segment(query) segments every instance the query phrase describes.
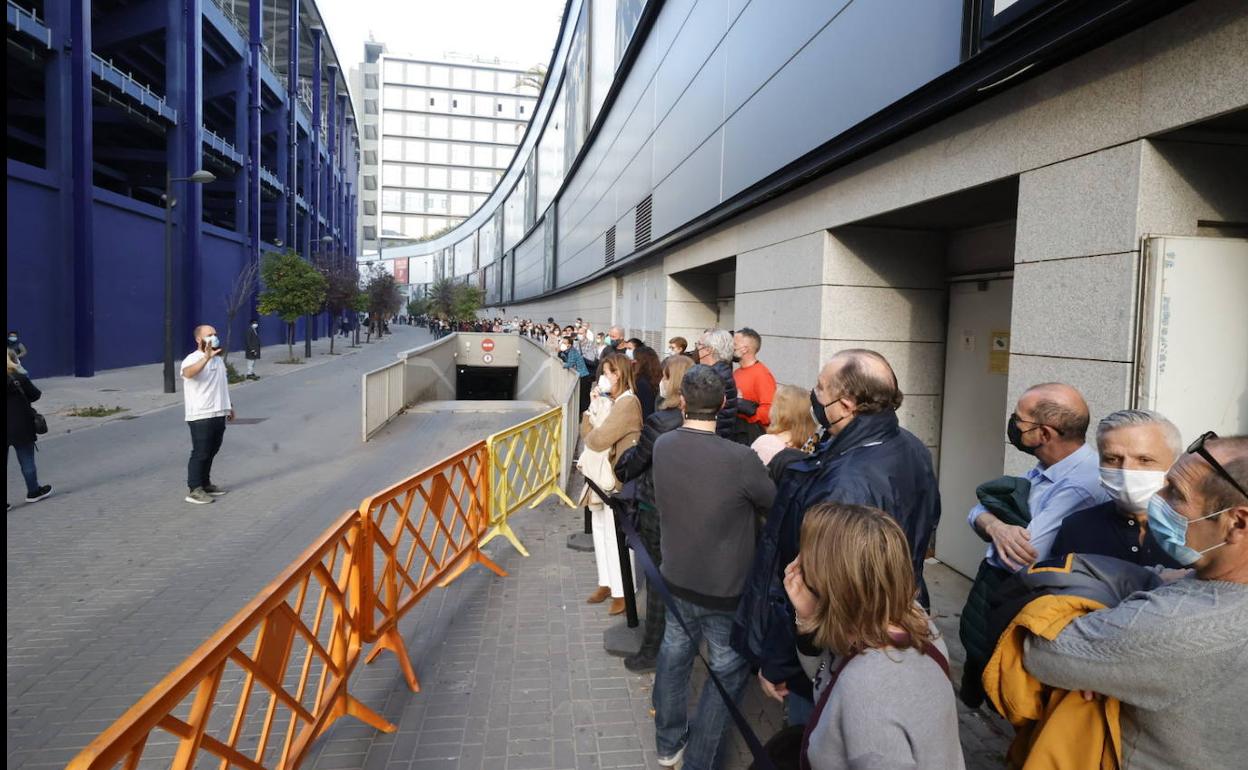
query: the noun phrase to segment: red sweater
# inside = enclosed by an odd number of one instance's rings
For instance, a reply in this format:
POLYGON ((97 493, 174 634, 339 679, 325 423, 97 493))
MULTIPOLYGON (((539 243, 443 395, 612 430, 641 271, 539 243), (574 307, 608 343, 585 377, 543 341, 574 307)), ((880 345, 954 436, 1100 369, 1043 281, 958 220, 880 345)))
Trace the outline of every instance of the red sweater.
POLYGON ((773 401, 776 388, 775 378, 766 366, 760 361, 748 367, 739 367, 734 372, 734 379, 738 392, 738 397, 759 404, 755 415, 748 417, 742 416, 747 422, 759 424, 765 427, 770 424, 770 408, 773 401))

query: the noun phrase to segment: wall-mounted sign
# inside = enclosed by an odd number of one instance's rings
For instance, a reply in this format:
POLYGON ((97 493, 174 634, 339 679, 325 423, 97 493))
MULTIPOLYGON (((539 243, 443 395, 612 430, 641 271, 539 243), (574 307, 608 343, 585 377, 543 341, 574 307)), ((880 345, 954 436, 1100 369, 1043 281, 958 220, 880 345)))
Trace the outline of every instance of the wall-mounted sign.
POLYGON ((493 360, 493 356, 489 353, 485 353, 482 357, 483 363, 487 364, 491 364, 493 360))
POLYGON ((481 343, 481 347, 482 351, 488 353, 493 351, 495 347, 494 341, 490 338, 484 338, 481 343))

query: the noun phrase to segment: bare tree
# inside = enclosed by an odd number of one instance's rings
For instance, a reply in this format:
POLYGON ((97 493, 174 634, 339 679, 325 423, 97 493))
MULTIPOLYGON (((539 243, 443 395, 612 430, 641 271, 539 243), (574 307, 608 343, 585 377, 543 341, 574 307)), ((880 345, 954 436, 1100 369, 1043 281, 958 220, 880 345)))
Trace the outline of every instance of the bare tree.
POLYGON ((231 340, 234 321, 239 313, 244 307, 249 306, 253 295, 256 289, 259 275, 259 264, 249 259, 236 276, 230 288, 224 295, 224 301, 226 317, 226 335, 223 360, 228 364, 228 357, 231 347, 231 340))

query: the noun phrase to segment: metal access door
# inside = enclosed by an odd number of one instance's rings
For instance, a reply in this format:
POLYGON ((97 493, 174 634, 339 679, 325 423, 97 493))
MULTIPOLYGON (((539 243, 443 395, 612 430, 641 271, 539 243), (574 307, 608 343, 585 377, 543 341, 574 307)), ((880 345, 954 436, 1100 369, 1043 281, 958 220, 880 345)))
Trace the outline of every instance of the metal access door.
POLYGON ((943 513, 936 533, 935 550, 937 558, 968 577, 973 577, 987 546, 966 524, 966 515, 976 501, 974 490, 981 483, 1001 475, 1004 458, 1007 387, 1012 296, 1012 276, 1007 274, 981 278, 955 279, 950 285, 949 310, 939 466, 939 483, 943 513))
POLYGON ((1224 435, 1248 433, 1248 238, 1145 237, 1133 405, 1156 410, 1173 421, 1188 441, 1210 429, 1224 435))

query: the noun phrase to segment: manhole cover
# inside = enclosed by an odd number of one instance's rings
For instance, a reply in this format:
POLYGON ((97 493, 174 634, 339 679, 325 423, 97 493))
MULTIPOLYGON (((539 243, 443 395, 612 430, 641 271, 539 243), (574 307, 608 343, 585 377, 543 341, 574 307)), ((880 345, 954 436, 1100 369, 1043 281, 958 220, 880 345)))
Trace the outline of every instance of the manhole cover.
POLYGON ((236 418, 229 424, 234 425, 252 425, 260 423, 268 419, 269 418, 236 418))

